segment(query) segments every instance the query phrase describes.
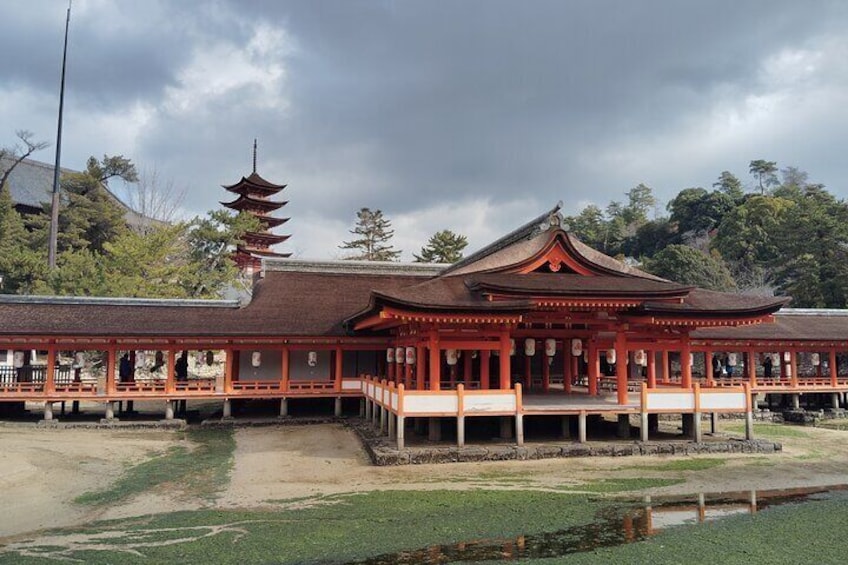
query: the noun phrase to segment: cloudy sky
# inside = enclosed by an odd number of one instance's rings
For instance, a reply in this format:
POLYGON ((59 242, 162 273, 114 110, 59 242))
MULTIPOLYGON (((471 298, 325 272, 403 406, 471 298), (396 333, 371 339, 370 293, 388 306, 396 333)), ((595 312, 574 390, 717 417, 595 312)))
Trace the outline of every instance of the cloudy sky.
MULTIPOLYGON (((396 230, 395 243, 409 260, 432 233, 445 227, 469 236, 471 251, 562 201, 568 214, 592 202, 603 206, 639 183, 648 184, 663 203, 687 186, 709 186, 724 169, 751 183, 747 163, 759 157, 802 168, 842 197, 848 196, 848 32, 848 2, 711 0, 449 1, 76 0, 72 7, 62 165, 81 169, 89 155, 122 154, 187 193, 182 205, 188 215, 203 213, 230 196, 220 187, 250 173, 253 138, 259 139, 259 173, 269 180, 287 184, 285 213, 293 218, 281 231, 293 236, 281 249, 303 258, 337 258, 359 207, 382 208, 396 230)), ((54 141, 65 0, 0 0, 0 147, 14 144, 14 130, 29 129, 40 139, 54 141)), ((53 145, 35 157, 52 163, 53 145)))

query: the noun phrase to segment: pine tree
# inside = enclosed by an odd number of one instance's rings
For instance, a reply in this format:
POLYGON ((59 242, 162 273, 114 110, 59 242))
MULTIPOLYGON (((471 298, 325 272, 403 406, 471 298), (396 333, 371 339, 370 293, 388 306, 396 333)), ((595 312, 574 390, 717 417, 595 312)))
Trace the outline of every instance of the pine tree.
POLYGON ((401 250, 396 250, 388 243, 394 234, 390 221, 384 218, 381 210, 372 211, 368 208, 361 208, 357 213, 357 219, 356 226, 350 232, 359 238, 344 242, 339 248, 354 250, 354 253, 344 258, 348 260, 387 261, 396 261, 401 254, 401 250))
POLYGON ((450 230, 441 230, 430 237, 426 246, 422 247, 420 255, 414 255, 416 262, 433 263, 444 263, 448 264, 458 262, 463 256, 462 252, 468 244, 466 237, 455 233, 450 230))

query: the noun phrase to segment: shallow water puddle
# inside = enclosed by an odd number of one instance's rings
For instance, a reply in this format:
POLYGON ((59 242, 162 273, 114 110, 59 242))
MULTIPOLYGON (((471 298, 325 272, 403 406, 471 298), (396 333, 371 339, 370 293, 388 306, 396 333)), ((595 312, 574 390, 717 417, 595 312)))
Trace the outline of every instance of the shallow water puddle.
POLYGON ((441 545, 377 556, 371 558, 349 562, 348 565, 374 565, 437 564, 556 557, 639 541, 670 527, 707 522, 738 514, 753 514, 770 507, 822 499, 837 493, 848 491, 848 484, 829 487, 798 489, 701 494, 694 497, 674 497, 646 498, 640 503, 626 503, 619 507, 612 507, 602 512, 594 523, 542 534, 524 535, 513 538, 473 540, 449 545, 441 545))

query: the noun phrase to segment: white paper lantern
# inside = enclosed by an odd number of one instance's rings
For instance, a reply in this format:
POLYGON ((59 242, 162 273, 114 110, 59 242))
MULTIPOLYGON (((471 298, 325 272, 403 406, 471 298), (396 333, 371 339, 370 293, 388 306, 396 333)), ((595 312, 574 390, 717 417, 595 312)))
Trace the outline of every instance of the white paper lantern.
POLYGON ((784 351, 783 357, 785 362, 787 363, 791 362, 792 356, 791 352, 787 352, 789 351, 785 352, 784 351))
POLYGON ((773 366, 776 366, 780 364, 780 356, 777 354, 772 354, 771 357, 773 366))
POLYGON ((23 367, 24 363, 24 353, 21 351, 16 351, 15 350, 13 360, 14 358, 14 366, 15 368, 19 368, 23 367))
POLYGON ((818 353, 812 353, 811 356, 811 362, 813 366, 819 366, 821 363, 820 354, 818 353))
POLYGON ((732 367, 738 366, 737 365, 737 354, 735 353, 729 353, 728 356, 728 364, 732 367))
POLYGON ((616 353, 616 349, 609 349, 606 354, 606 358, 608 363, 611 364, 615 364, 617 359, 616 353))
POLYGON ((386 355, 386 360, 388 364, 394 363, 395 348, 387 348, 386 355))
POLYGON ((307 358, 307 362, 309 367, 316 367, 318 363, 318 356, 316 351, 309 351, 308 354, 307 358))
POLYGON ((84 365, 84 354, 81 352, 76 352, 74 356, 74 362, 73 366, 75 369, 79 369, 83 367, 84 365))
POLYGON ((261 352, 255 350, 252 354, 251 359, 251 363, 253 367, 259 367, 261 364, 261 352))
POLYGON ((514 356, 516 352, 515 341, 515 340, 511 338, 510 341, 510 356, 514 356))
POLYGON ((536 349, 536 343, 535 339, 531 338, 525 339, 524 348, 525 355, 531 357, 535 355, 536 349))
POLYGON ((397 347, 395 353, 395 361, 400 364, 403 364, 405 360, 405 349, 402 347, 397 347))
POLYGON ((555 357, 557 348, 556 340, 552 338, 545 339, 545 354, 549 357, 555 357))
POLYGON ((407 347, 405 351, 405 357, 407 365, 415 365, 416 361, 416 349, 413 347, 407 347))
POLYGON ((790 365, 786 365, 785 368, 785 376, 788 377, 792 377, 792 366, 790 365))
POLYGON ((694 366, 694 354, 690 353, 689 356, 689 366, 692 367, 694 366))
POLYGON ((458 358, 456 349, 447 349, 446 352, 447 365, 453 366, 457 364, 458 358))
POLYGON ((583 348, 582 339, 576 338, 571 340, 571 352, 573 356, 578 357, 583 354, 583 348))
POLYGON ((647 366, 647 356, 644 350, 637 350, 634 354, 634 359, 637 365, 643 366, 647 366))

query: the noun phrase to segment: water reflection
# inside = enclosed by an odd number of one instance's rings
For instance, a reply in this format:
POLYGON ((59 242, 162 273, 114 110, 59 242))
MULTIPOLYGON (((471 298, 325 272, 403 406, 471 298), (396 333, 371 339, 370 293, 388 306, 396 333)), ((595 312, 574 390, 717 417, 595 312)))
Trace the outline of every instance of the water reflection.
POLYGON ((769 507, 802 502, 826 497, 833 493, 848 490, 848 485, 816 488, 700 494, 695 497, 646 497, 638 504, 603 510, 595 522, 554 532, 519 536, 514 538, 472 540, 450 545, 438 545, 414 550, 382 555, 354 562, 349 565, 437 564, 555 557, 639 541, 668 528, 688 524, 702 523, 740 514, 752 514, 769 507))

